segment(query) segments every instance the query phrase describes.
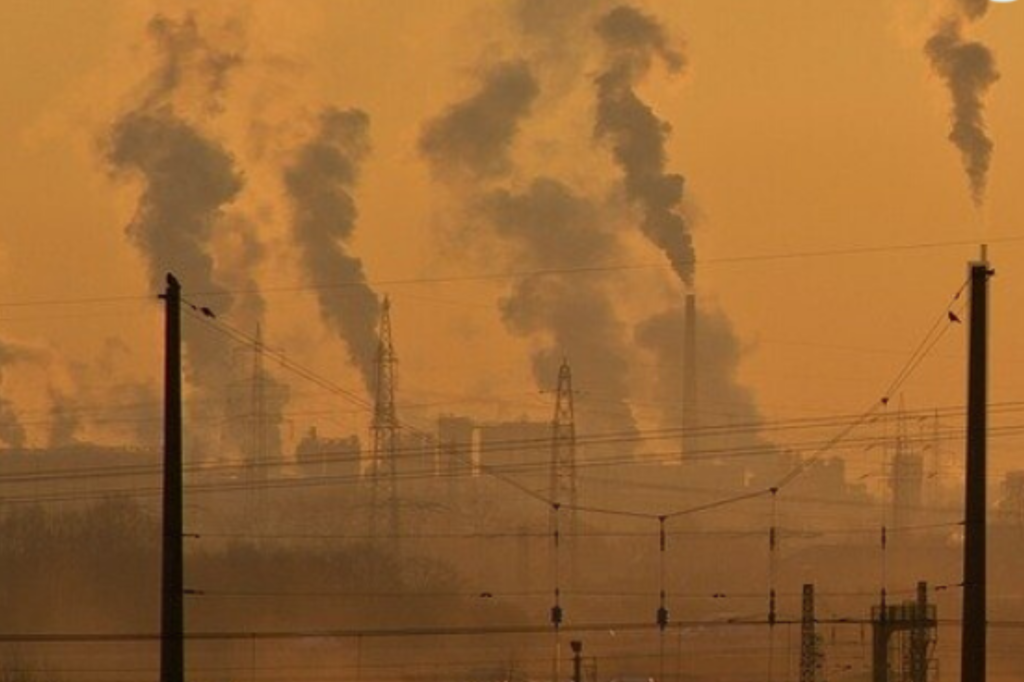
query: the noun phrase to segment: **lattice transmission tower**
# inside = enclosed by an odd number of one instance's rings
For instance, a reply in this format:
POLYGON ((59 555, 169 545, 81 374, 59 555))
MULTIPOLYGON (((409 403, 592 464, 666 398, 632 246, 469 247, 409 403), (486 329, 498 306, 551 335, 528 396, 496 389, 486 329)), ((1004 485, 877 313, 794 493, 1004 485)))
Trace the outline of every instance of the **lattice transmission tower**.
POLYGON ((385 296, 381 308, 376 359, 376 379, 374 409, 372 428, 373 445, 371 467, 372 484, 371 535, 377 538, 379 530, 379 520, 386 515, 388 531, 395 542, 400 534, 399 503, 398 499, 396 459, 399 437, 399 425, 395 404, 395 370, 396 358, 392 341, 389 298, 385 296))
POLYGON ((550 496, 554 503, 574 508, 577 503, 576 460, 576 439, 571 368, 564 359, 559 371, 552 430, 552 451, 550 473, 550 496))

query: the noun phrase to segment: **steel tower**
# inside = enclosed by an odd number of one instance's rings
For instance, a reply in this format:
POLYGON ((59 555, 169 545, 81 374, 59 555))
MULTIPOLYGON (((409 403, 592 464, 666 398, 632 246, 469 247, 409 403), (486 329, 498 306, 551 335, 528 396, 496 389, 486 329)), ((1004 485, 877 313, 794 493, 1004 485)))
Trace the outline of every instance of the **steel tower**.
POLYGON ((373 446, 371 466, 373 503, 371 510, 371 533, 377 537, 378 521, 385 509, 388 517, 388 529, 393 539, 398 540, 400 528, 397 489, 396 457, 398 448, 399 426, 395 405, 395 367, 396 359, 392 341, 389 298, 385 296, 382 303, 379 325, 376 361, 376 378, 374 412, 372 426, 373 446))

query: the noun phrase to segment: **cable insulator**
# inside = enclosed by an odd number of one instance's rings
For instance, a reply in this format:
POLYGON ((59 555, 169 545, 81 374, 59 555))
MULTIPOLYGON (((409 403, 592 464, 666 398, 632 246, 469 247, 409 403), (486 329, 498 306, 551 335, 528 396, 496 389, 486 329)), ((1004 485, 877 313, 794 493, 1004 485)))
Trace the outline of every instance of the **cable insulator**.
POLYGON ((656 616, 659 629, 664 630, 666 629, 668 624, 669 618, 669 614, 668 609, 664 606, 660 606, 657 611, 657 615, 656 616))
POLYGON ((551 608, 551 621, 556 630, 559 628, 562 622, 563 618, 563 608, 557 604, 551 608))
POLYGON ((774 626, 776 623, 776 592, 774 588, 771 588, 769 595, 769 607, 768 622, 770 626, 774 626))

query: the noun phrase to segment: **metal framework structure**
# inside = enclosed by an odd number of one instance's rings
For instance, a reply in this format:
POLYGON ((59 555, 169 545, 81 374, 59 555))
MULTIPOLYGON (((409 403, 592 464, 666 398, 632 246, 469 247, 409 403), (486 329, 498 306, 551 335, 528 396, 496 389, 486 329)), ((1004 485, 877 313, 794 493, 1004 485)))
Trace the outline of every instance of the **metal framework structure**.
POLYGON ((917 588, 917 598, 895 605, 881 605, 872 609, 873 652, 872 657, 872 682, 928 682, 929 671, 933 669, 932 658, 937 632, 937 614, 935 606, 927 602, 927 583, 919 582, 917 588))
POLYGON ((373 447, 370 473, 372 477, 371 534, 376 537, 378 533, 378 520, 386 509, 390 536, 397 540, 400 534, 399 506, 397 492, 396 458, 399 436, 399 425, 395 404, 395 370, 396 358, 392 341, 389 298, 385 297, 382 303, 378 334, 378 342, 376 358, 376 382, 372 433, 373 447))
POLYGON ((559 371, 552 429, 552 448, 550 474, 550 496, 553 503, 575 507, 577 503, 576 460, 576 439, 571 368, 564 359, 559 371))
POLYGON ((816 623, 813 584, 804 584, 802 595, 801 645, 800 656, 800 682, 823 682, 824 653, 821 647, 821 642, 816 631, 816 623))

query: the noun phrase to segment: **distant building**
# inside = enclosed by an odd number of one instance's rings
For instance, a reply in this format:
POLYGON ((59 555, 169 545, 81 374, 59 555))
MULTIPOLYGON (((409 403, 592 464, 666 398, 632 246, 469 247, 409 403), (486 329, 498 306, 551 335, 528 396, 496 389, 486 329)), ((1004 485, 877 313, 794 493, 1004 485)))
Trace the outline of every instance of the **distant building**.
POLYGON ((467 476, 473 471, 474 463, 474 433, 476 426, 472 418, 461 416, 442 415, 438 418, 437 439, 437 454, 435 462, 435 474, 444 477, 453 477, 467 476))
POLYGON ((160 453, 155 450, 97 445, 82 443, 65 447, 0 450, 0 498, 5 504, 32 503, 91 504, 110 497, 129 496, 144 502, 158 502, 161 484, 162 461, 160 453))
POLYGON ((311 427, 297 445, 295 454, 302 476, 337 477, 358 477, 361 471, 362 449, 360 439, 355 435, 342 438, 324 438, 319 436, 316 427, 311 427))
POLYGON ((1014 470, 1006 472, 1000 487, 999 495, 996 507, 1000 517, 1010 524, 1024 525, 1024 470, 1014 470))
POLYGON ((508 473, 523 473, 546 474, 550 465, 552 442, 552 427, 550 423, 523 420, 495 423, 476 426, 474 437, 474 461, 478 467, 487 467, 500 469, 508 473))

